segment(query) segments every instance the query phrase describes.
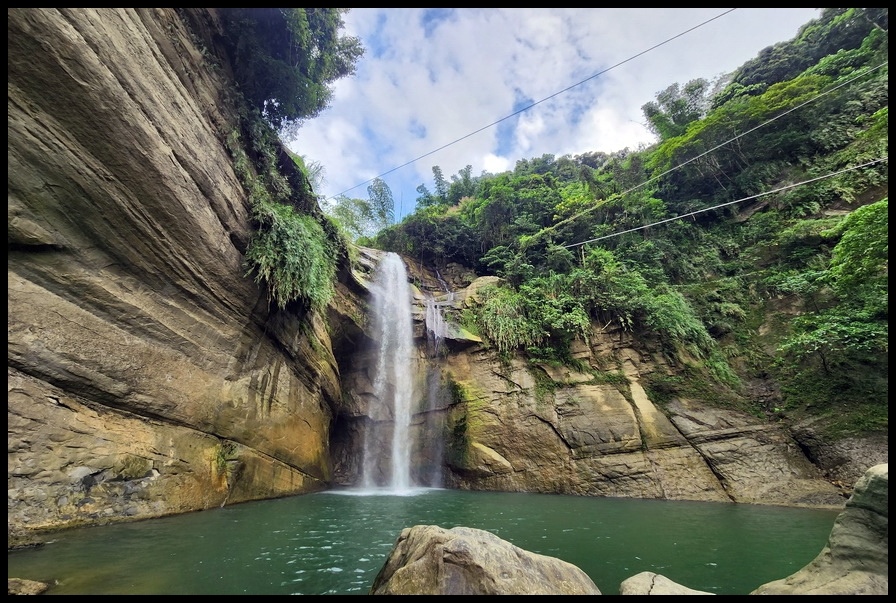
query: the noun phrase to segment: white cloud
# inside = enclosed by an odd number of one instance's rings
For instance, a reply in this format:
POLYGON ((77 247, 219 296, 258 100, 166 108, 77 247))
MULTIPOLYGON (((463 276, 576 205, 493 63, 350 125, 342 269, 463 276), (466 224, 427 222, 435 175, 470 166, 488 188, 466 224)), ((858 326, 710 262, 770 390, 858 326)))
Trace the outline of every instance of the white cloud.
POLYGON ((474 175, 511 170, 518 159, 599 151, 611 152, 653 142, 640 109, 665 87, 700 77, 710 79, 736 69, 767 46, 795 37, 800 26, 818 16, 818 8, 722 8, 444 9, 353 9, 346 16, 343 34, 358 36, 366 49, 355 74, 335 83, 332 106, 303 125, 291 149, 324 167, 325 182, 318 193, 367 198, 367 181, 381 175, 393 192, 397 213, 403 215, 413 211, 419 183, 433 189, 431 167, 438 164, 447 179, 469 164, 474 175), (533 102, 536 106, 508 118, 533 102))

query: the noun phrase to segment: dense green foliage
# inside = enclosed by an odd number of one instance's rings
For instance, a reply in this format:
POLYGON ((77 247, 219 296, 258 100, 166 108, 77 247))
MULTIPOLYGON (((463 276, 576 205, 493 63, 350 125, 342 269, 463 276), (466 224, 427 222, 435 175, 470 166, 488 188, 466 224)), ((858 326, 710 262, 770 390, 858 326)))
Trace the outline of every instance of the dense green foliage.
POLYGON ((272 299, 281 308, 291 301, 304 298, 312 308, 322 309, 333 296, 335 275, 335 256, 323 228, 314 218, 297 212, 289 205, 264 202, 254 206, 253 218, 261 225, 247 253, 247 260, 253 263, 257 277, 268 283, 272 299))
POLYGON ((336 267, 342 241, 325 231, 320 219, 300 210, 295 197, 307 196, 311 191, 296 190, 278 169, 274 151, 276 142, 274 134, 266 124, 256 121, 250 132, 253 136, 251 144, 245 145, 237 132, 232 133, 228 141, 228 147, 234 158, 235 169, 248 193, 255 229, 246 253, 246 259, 256 280, 266 285, 271 299, 281 309, 293 302, 298 302, 311 309, 322 310, 333 296, 336 267), (255 152, 256 162, 251 162, 245 150, 247 145, 255 152))
POLYGON ((230 8, 219 9, 228 47, 232 57, 233 71, 241 92, 252 109, 259 112, 278 130, 299 124, 302 120, 316 116, 329 105, 332 95, 329 84, 354 73, 356 61, 364 54, 361 44, 357 38, 338 35, 343 26, 342 15, 350 9, 343 8, 230 8))
POLYGON ((887 347, 888 9, 822 9, 820 17, 805 25, 793 40, 770 47, 725 79, 671 85, 642 108, 659 141, 648 149, 519 160, 511 172, 473 176, 469 167, 449 179, 434 166, 434 192, 421 183, 416 211, 398 224, 382 229, 371 243, 438 268, 455 261, 481 274, 501 277, 500 284, 482 293, 481 304, 467 310, 466 319, 502 355, 521 354, 533 361, 570 362, 570 344, 588 340, 594 327, 632 333, 657 343, 661 351, 689 377, 654 377, 655 393, 686 395, 699 391, 714 399, 748 399, 744 384, 755 377, 779 382, 783 398, 758 412, 799 414, 807 409, 831 417, 830 425, 841 430, 887 428, 887 347))

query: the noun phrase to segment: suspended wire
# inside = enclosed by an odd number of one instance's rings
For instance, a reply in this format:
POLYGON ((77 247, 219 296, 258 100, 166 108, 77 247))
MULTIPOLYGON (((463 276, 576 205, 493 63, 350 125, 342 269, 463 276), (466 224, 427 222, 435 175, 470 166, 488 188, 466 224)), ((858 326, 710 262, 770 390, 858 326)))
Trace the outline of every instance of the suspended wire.
POLYGON ((528 110, 573 89, 610 71, 643 55, 671 42, 695 30, 736 10, 736 8, 732 8, 659 43, 592 75, 553 94, 520 109, 500 119, 467 134, 457 139, 387 171, 375 177, 360 183, 337 194, 336 198, 348 192, 394 172, 447 148, 481 132, 495 126, 528 110))
MULTIPOLYGON (((888 65, 888 60, 879 65, 865 70, 851 78, 793 107, 770 119, 740 134, 735 136, 708 150, 636 185, 611 197, 616 198, 622 197, 707 155, 735 141, 744 136, 762 128, 779 119, 821 98, 858 79, 888 65)), ((533 240, 542 235, 579 218, 603 206, 607 200, 602 203, 598 203, 556 223, 532 235, 533 240)), ((579 244, 575 244, 563 247, 571 247, 579 244)))
POLYGON ((888 161, 888 156, 869 161, 863 164, 793 184, 784 186, 768 191, 691 212, 649 224, 576 243, 560 246, 564 248, 572 248, 653 227, 662 224, 689 217, 738 203, 777 193, 808 184, 879 163, 888 161))

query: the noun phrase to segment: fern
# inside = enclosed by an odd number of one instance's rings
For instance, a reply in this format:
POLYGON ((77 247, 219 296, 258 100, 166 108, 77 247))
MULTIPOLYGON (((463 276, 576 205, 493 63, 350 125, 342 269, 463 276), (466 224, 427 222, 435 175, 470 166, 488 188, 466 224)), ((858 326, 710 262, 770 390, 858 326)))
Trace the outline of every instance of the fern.
POLYGON ((253 236, 245 258, 252 264, 256 282, 266 283, 272 300, 282 309, 292 300, 305 300, 312 309, 320 310, 327 305, 334 293, 334 282, 336 267, 335 253, 321 225, 311 217, 296 212, 292 206, 266 202, 254 207, 253 216, 260 226, 253 236))

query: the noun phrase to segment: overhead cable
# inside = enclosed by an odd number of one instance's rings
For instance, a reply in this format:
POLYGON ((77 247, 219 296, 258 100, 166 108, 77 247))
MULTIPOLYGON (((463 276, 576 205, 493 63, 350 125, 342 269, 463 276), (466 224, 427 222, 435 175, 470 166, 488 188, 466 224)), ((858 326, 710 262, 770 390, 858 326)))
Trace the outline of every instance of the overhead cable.
MULTIPOLYGON (((679 169, 698 159, 703 157, 746 135, 764 127, 794 111, 803 107, 870 73, 887 65, 888 61, 877 66, 870 68, 839 84, 793 107, 770 119, 742 133, 737 135, 702 153, 638 184, 615 195, 615 197, 620 197, 639 189, 654 181, 679 169)), ((531 236, 536 237, 553 230, 585 215, 603 206, 602 202, 585 209, 574 215, 543 229, 531 236)))
POLYGON ((649 228, 662 224, 682 219, 745 201, 784 191, 862 168, 888 161, 888 157, 883 157, 859 165, 800 182, 784 186, 768 191, 691 212, 649 224, 572 244, 562 245, 563 248, 572 248, 649 228))
POLYGON ((736 10, 734 7, 722 13, 684 31, 594 74, 551 95, 522 108, 500 119, 467 134, 457 139, 387 171, 375 177, 358 184, 337 194, 336 198, 348 192, 414 163, 449 147, 520 114, 542 103, 581 85, 662 46, 736 10))

